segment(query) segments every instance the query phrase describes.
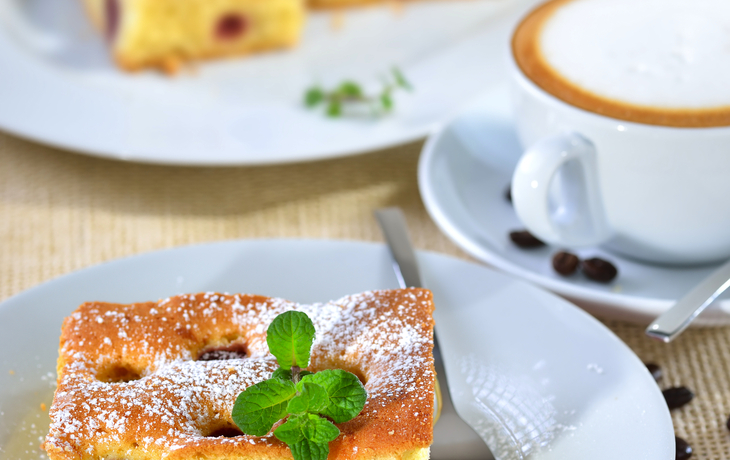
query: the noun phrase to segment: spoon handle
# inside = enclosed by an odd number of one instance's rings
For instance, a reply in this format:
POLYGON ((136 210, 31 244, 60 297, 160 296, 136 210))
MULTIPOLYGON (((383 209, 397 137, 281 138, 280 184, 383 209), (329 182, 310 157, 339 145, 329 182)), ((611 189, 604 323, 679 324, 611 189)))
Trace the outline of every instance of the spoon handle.
POLYGON ((678 336, 699 314, 730 286, 730 260, 705 279, 674 304, 671 308, 658 317, 647 328, 645 332, 648 336, 668 343, 678 336))

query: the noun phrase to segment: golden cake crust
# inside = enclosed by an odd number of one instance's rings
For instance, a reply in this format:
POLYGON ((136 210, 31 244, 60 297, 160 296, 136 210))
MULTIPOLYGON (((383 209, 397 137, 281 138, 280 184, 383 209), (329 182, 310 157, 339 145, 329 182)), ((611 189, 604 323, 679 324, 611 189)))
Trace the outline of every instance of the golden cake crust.
POLYGON ((241 435, 233 437, 217 436, 235 429, 230 413, 236 396, 247 387, 269 377, 277 365, 265 342, 266 329, 275 316, 287 310, 305 311, 314 322, 317 333, 312 350, 310 370, 341 368, 359 375, 368 392, 368 400, 360 416, 338 426, 343 434, 330 444, 330 459, 421 458, 432 441, 434 405, 433 328, 431 292, 421 289, 364 292, 325 304, 304 305, 262 296, 204 293, 178 296, 154 302, 125 305, 96 302, 83 304, 63 323, 58 364, 58 386, 50 413, 52 423, 44 447, 52 460, 113 458, 136 459, 267 459, 292 458, 288 447, 270 434, 264 437, 241 435), (222 348, 246 351, 245 358, 206 361, 197 359, 209 350, 222 348))
POLYGON ((135 71, 147 68, 155 68, 174 74, 183 64, 202 60, 246 55, 262 51, 286 49, 297 45, 304 21, 305 9, 304 0, 83 0, 92 21, 108 41, 113 58, 119 67, 128 71, 135 71))

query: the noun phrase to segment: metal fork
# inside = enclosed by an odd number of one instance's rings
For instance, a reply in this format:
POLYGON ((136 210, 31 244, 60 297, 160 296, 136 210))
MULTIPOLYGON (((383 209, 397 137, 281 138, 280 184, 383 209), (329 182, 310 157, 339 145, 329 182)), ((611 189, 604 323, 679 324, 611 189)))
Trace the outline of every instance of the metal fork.
MULTIPOLYGON (((375 211, 375 216, 385 237, 393 259, 393 268, 401 288, 412 287, 423 287, 414 249, 407 231, 407 225, 402 211, 398 208, 383 208, 375 211)), ((437 452, 432 450, 432 458, 436 460, 440 457, 446 459, 468 459, 493 460, 494 456, 482 439, 455 411, 449 392, 445 371, 436 335, 434 332, 434 357, 436 372, 442 396, 442 413, 440 422, 435 431, 439 431, 442 427, 445 437, 448 433, 465 432, 470 432, 474 435, 466 447, 460 452, 437 452)))

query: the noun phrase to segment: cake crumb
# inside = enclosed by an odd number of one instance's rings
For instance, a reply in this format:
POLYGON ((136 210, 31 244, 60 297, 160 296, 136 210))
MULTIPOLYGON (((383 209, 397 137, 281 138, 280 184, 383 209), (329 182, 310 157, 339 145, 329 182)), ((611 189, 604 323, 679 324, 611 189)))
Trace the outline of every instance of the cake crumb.
POLYGON ((394 0, 396 1, 392 1, 388 2, 388 6, 389 5, 391 10, 394 14, 396 16, 402 16, 404 12, 405 8, 404 2, 401 0, 394 0))
POLYGON ((330 26, 331 30, 336 31, 342 30, 344 26, 345 18, 344 11, 336 9, 330 14, 330 26))
POLYGON ((15 375, 15 371, 11 369, 10 371, 9 369, 9 375, 15 375))
POLYGON ((43 411, 46 411, 47 409, 47 407, 45 403, 41 403, 40 405, 40 409, 43 411))

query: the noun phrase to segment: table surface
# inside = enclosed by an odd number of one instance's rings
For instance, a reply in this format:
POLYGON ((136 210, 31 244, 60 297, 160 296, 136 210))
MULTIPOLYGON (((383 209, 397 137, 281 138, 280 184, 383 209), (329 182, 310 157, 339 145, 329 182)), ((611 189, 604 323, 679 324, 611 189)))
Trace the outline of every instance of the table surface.
MULTIPOLYGON (((153 250, 201 242, 254 238, 319 238, 370 241, 383 241, 372 213, 375 208, 398 205, 405 211, 415 247, 470 258, 446 238, 431 221, 421 201, 417 184, 417 165, 421 142, 351 157, 311 163, 261 167, 209 168, 171 167, 123 163, 89 157, 54 149, 0 133, 0 301, 49 279, 105 261, 153 250)), ((730 328, 690 329, 674 343, 667 345, 646 339, 641 326, 606 319, 605 323, 645 362, 657 363, 665 372, 660 387, 686 386, 697 394, 693 402, 672 412, 676 434, 692 444, 697 459, 730 459, 730 433, 725 425, 730 413, 730 328)))

